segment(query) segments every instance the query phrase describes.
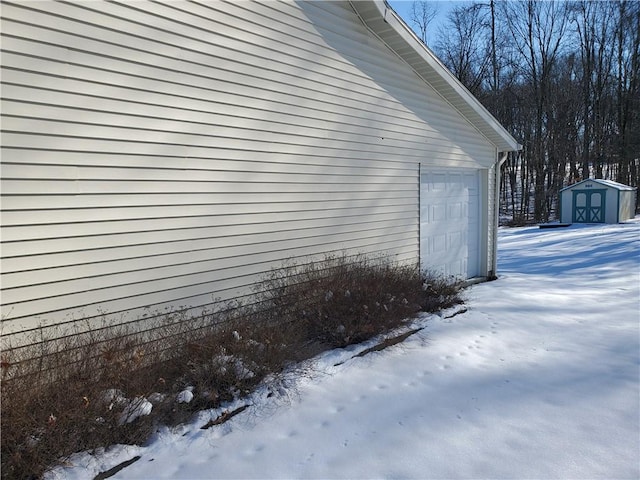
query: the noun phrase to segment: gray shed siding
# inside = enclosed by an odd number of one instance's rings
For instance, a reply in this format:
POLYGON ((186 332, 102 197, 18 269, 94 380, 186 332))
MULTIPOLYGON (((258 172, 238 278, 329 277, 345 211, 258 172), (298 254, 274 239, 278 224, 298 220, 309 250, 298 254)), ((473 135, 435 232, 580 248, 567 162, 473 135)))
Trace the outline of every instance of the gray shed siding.
POLYGON ((486 169, 495 161, 496 149, 444 99, 363 25, 348 2, 68 2, 2 2, 2 332, 6 335, 37 327, 108 315, 129 322, 148 310, 187 305, 197 312, 220 300, 244 294, 259 276, 285 259, 339 251, 382 253, 401 261, 418 261, 419 164, 486 169))

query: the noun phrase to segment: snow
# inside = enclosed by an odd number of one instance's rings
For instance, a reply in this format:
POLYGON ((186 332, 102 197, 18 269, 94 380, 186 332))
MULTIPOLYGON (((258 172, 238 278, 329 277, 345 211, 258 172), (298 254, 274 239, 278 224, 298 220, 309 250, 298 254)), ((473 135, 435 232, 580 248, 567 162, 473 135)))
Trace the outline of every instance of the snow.
MULTIPOLYGON (((123 393, 123 392, 117 389, 110 389, 102 392, 102 401, 110 411, 115 405, 124 406, 123 412, 121 413, 118 424, 122 425, 126 423, 131 423, 141 416, 145 416, 151 413, 153 406, 145 397, 137 397, 131 400, 126 398, 123 393)), ((158 395, 157 393, 153 395, 158 395)))
POLYGON ((120 417, 119 424, 131 423, 141 416, 145 416, 150 414, 152 410, 153 406, 146 398, 142 397, 137 397, 132 400, 128 401, 126 406, 123 411, 120 417))
MULTIPOLYGON (((640 327, 640 217, 618 225, 577 225, 567 228, 544 230, 535 227, 499 230, 499 280, 474 286, 467 291, 466 312, 447 318, 456 311, 419 317, 412 327, 425 327, 400 344, 362 357, 352 357, 373 343, 331 351, 317 357, 305 375, 296 376, 276 396, 260 390, 250 399, 252 406, 223 424, 204 430, 200 427, 223 410, 203 412, 192 423, 172 429, 162 428, 146 447, 115 446, 91 455, 82 452, 71 459, 75 467, 58 467, 47 478, 87 479, 137 455, 141 458, 112 477, 121 479, 166 478, 436 478, 440 479, 489 478, 636 479, 640 477, 640 327)), ((244 403, 226 406, 229 411, 244 403)))
POLYGON ((190 387, 182 391, 177 395, 176 400, 177 403, 190 403, 193 399, 194 396, 192 392, 193 388, 194 387, 190 387))

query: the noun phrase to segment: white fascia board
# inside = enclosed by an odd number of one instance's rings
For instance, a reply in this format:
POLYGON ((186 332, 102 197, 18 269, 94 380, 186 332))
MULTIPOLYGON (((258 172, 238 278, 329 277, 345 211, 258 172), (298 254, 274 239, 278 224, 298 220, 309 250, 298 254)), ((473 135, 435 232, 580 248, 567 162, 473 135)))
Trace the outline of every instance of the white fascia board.
POLYGON ((560 193, 568 189, 572 189, 585 183, 589 182, 598 184, 607 187, 613 188, 617 190, 624 191, 630 191, 637 190, 637 187, 634 187, 609 180, 601 179, 593 179, 589 178, 591 179, 586 179, 565 187, 560 190, 560 193))
POLYGON ((350 2, 353 8, 360 17, 365 25, 397 55, 410 65, 414 71, 430 85, 497 148, 499 152, 517 151, 523 148, 489 112, 444 65, 436 56, 415 34, 388 4, 383 0, 355 0, 350 2))

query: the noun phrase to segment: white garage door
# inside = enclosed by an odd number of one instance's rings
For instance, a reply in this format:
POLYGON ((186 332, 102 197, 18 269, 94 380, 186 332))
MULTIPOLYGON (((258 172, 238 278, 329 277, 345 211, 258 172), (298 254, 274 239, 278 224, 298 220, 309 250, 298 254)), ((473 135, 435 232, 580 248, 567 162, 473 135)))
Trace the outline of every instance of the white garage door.
POLYGON ((466 279, 480 275, 479 237, 480 217, 479 175, 477 170, 459 169, 457 170, 426 170, 421 173, 420 206, 420 250, 422 267, 440 273, 466 279))

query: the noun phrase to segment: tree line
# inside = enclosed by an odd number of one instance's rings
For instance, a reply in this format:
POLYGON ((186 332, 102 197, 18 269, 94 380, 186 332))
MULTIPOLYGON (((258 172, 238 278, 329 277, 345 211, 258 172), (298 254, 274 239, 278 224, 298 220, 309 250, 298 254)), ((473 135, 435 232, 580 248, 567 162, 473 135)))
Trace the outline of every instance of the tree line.
MULTIPOLYGON (((507 1, 485 0, 458 5, 451 10, 429 46, 447 66, 523 146, 522 151, 510 154, 502 169, 501 197, 503 212, 517 223, 547 221, 555 217, 560 189, 585 178, 603 178, 634 186, 640 185, 640 2, 631 0, 596 1, 592 0, 513 0, 507 1)), ((439 3, 430 1, 414 1, 409 21, 424 43, 439 3)))

